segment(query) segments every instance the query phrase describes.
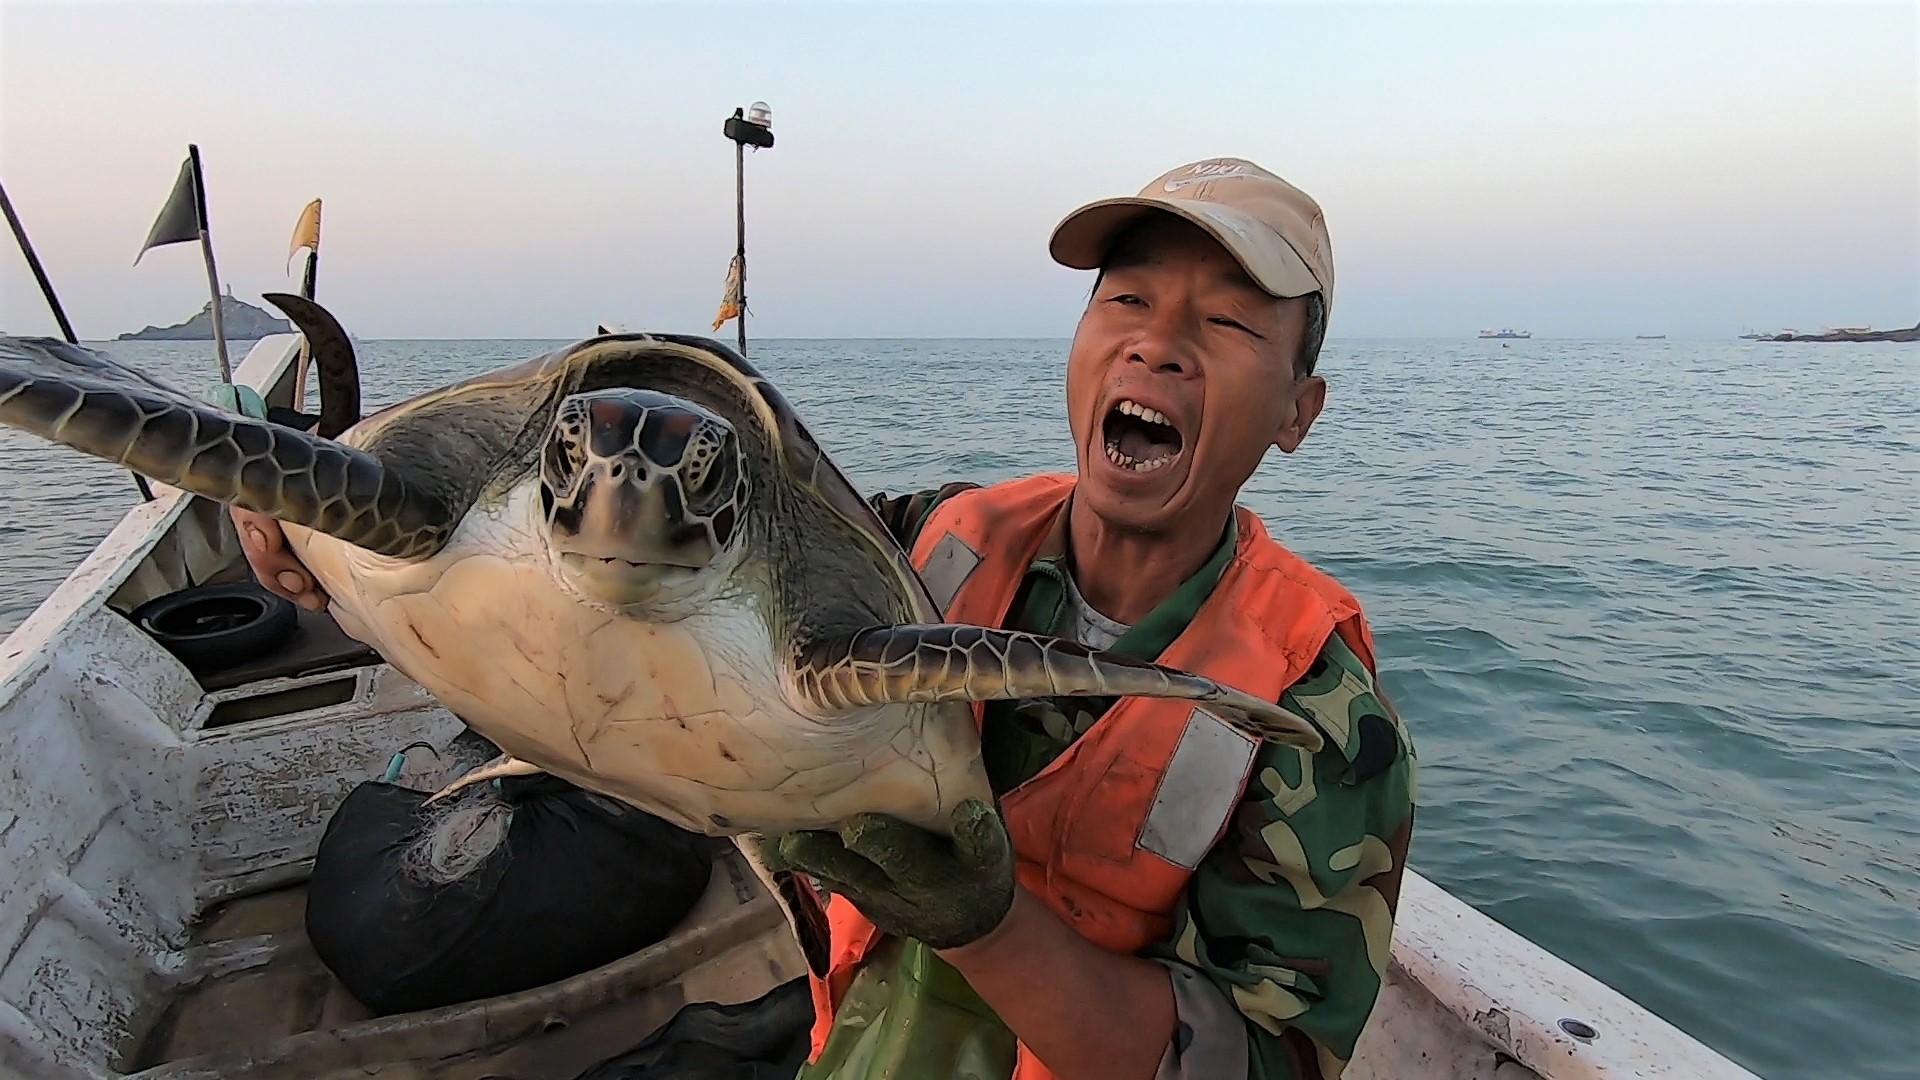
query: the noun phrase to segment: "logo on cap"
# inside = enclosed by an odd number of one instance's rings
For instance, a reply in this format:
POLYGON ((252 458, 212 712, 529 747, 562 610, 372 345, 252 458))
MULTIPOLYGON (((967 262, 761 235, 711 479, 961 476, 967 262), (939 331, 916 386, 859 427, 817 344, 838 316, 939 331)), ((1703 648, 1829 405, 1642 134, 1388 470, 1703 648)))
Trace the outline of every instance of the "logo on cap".
POLYGON ((1187 168, 1187 177, 1166 180, 1162 190, 1171 193, 1191 185, 1222 179, 1255 175, 1255 170, 1244 162, 1228 161, 1200 162, 1187 168))

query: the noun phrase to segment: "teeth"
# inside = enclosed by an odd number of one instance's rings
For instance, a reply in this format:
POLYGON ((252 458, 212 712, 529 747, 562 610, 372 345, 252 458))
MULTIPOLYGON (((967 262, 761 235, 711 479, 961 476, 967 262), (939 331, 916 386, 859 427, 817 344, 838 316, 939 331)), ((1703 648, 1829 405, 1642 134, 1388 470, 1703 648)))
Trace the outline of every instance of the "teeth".
MULTIPOLYGON (((1140 473, 1155 471, 1168 465, 1180 455, 1177 451, 1147 460, 1136 459, 1120 451, 1117 440, 1107 442, 1105 449, 1108 460, 1118 467, 1140 473)), ((1147 422, 1173 428, 1171 421, 1162 413, 1130 399, 1123 399, 1114 407, 1119 413, 1147 422)))
POLYGON ((1117 442, 1108 442, 1105 447, 1107 457, 1114 465, 1142 473, 1154 471, 1169 464, 1178 456, 1177 454, 1167 455, 1148 460, 1136 459, 1119 451, 1117 442))
POLYGON ((1123 399, 1117 406, 1118 411, 1125 415, 1133 416, 1148 422, 1171 427, 1171 423, 1165 415, 1157 410, 1142 405, 1130 399, 1123 399))

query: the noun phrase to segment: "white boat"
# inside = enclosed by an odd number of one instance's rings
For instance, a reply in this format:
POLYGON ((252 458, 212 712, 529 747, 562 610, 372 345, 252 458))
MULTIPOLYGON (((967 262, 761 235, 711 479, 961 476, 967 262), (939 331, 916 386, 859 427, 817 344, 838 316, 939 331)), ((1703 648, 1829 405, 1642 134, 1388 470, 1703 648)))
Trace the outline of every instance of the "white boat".
MULTIPOLYGON (((280 652, 220 678, 199 679, 125 616, 138 604, 194 584, 247 575, 225 509, 157 483, 155 500, 134 507, 0 650, 0 1076, 11 1078, 417 1077, 564 1080, 643 1039, 688 1002, 748 1002, 802 973, 802 962, 775 904, 735 856, 718 859, 707 895, 666 940, 598 969, 528 991, 428 1011, 373 1018, 320 966, 303 932, 304 882, 327 817, 355 783, 378 774, 396 746, 419 737, 443 743, 460 724, 417 685, 339 632, 328 616, 302 613, 300 631, 280 652)), ((1748 1073, 1628 999, 1412 873, 1407 873, 1382 999, 1346 1076, 1359 1080, 1441 1077, 1560 1080, 1633 1077, 1748 1078, 1748 1073)), ((235 373, 274 405, 291 408, 297 336, 261 339, 235 373)))
POLYGON ((1497 329, 1483 329, 1478 336, 1482 339, 1528 339, 1532 336, 1530 331, 1524 331, 1507 328, 1497 329))

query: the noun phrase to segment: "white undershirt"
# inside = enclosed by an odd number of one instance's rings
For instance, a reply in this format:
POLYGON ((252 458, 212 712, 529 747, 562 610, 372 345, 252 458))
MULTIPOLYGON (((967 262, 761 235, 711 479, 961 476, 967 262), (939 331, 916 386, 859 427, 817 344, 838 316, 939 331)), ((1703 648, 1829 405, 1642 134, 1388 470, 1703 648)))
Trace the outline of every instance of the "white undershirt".
POLYGON ((1072 639, 1090 648, 1101 650, 1110 649, 1118 639, 1131 629, 1130 625, 1113 620, 1092 607, 1081 594, 1071 574, 1065 574, 1067 589, 1066 606, 1070 621, 1069 632, 1072 639))

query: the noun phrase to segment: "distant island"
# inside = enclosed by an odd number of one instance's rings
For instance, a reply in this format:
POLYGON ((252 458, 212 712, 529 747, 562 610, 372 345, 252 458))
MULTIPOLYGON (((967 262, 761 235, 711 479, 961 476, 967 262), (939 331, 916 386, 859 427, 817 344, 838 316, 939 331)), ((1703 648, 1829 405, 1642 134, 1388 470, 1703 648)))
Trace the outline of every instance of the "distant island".
POLYGON ((1780 331, 1777 335, 1769 332, 1749 331, 1739 335, 1746 342, 1920 342, 1920 322, 1911 326, 1897 331, 1877 331, 1871 327, 1832 327, 1816 334, 1804 334, 1798 331, 1780 331))
MULTIPOLYGON (((226 336, 229 341, 256 340, 263 337, 294 332, 290 322, 275 317, 265 310, 236 299, 229 290, 223 297, 221 312, 226 336)), ((213 340, 212 305, 210 300, 197 314, 182 323, 165 327, 148 326, 139 331, 121 334, 116 340, 128 341, 175 340, 213 340)))
POLYGON ((1791 330, 1772 336, 1763 335, 1753 339, 1780 342, 1920 342, 1920 322, 1911 328, 1875 331, 1865 327, 1832 329, 1821 333, 1797 333, 1791 330))

